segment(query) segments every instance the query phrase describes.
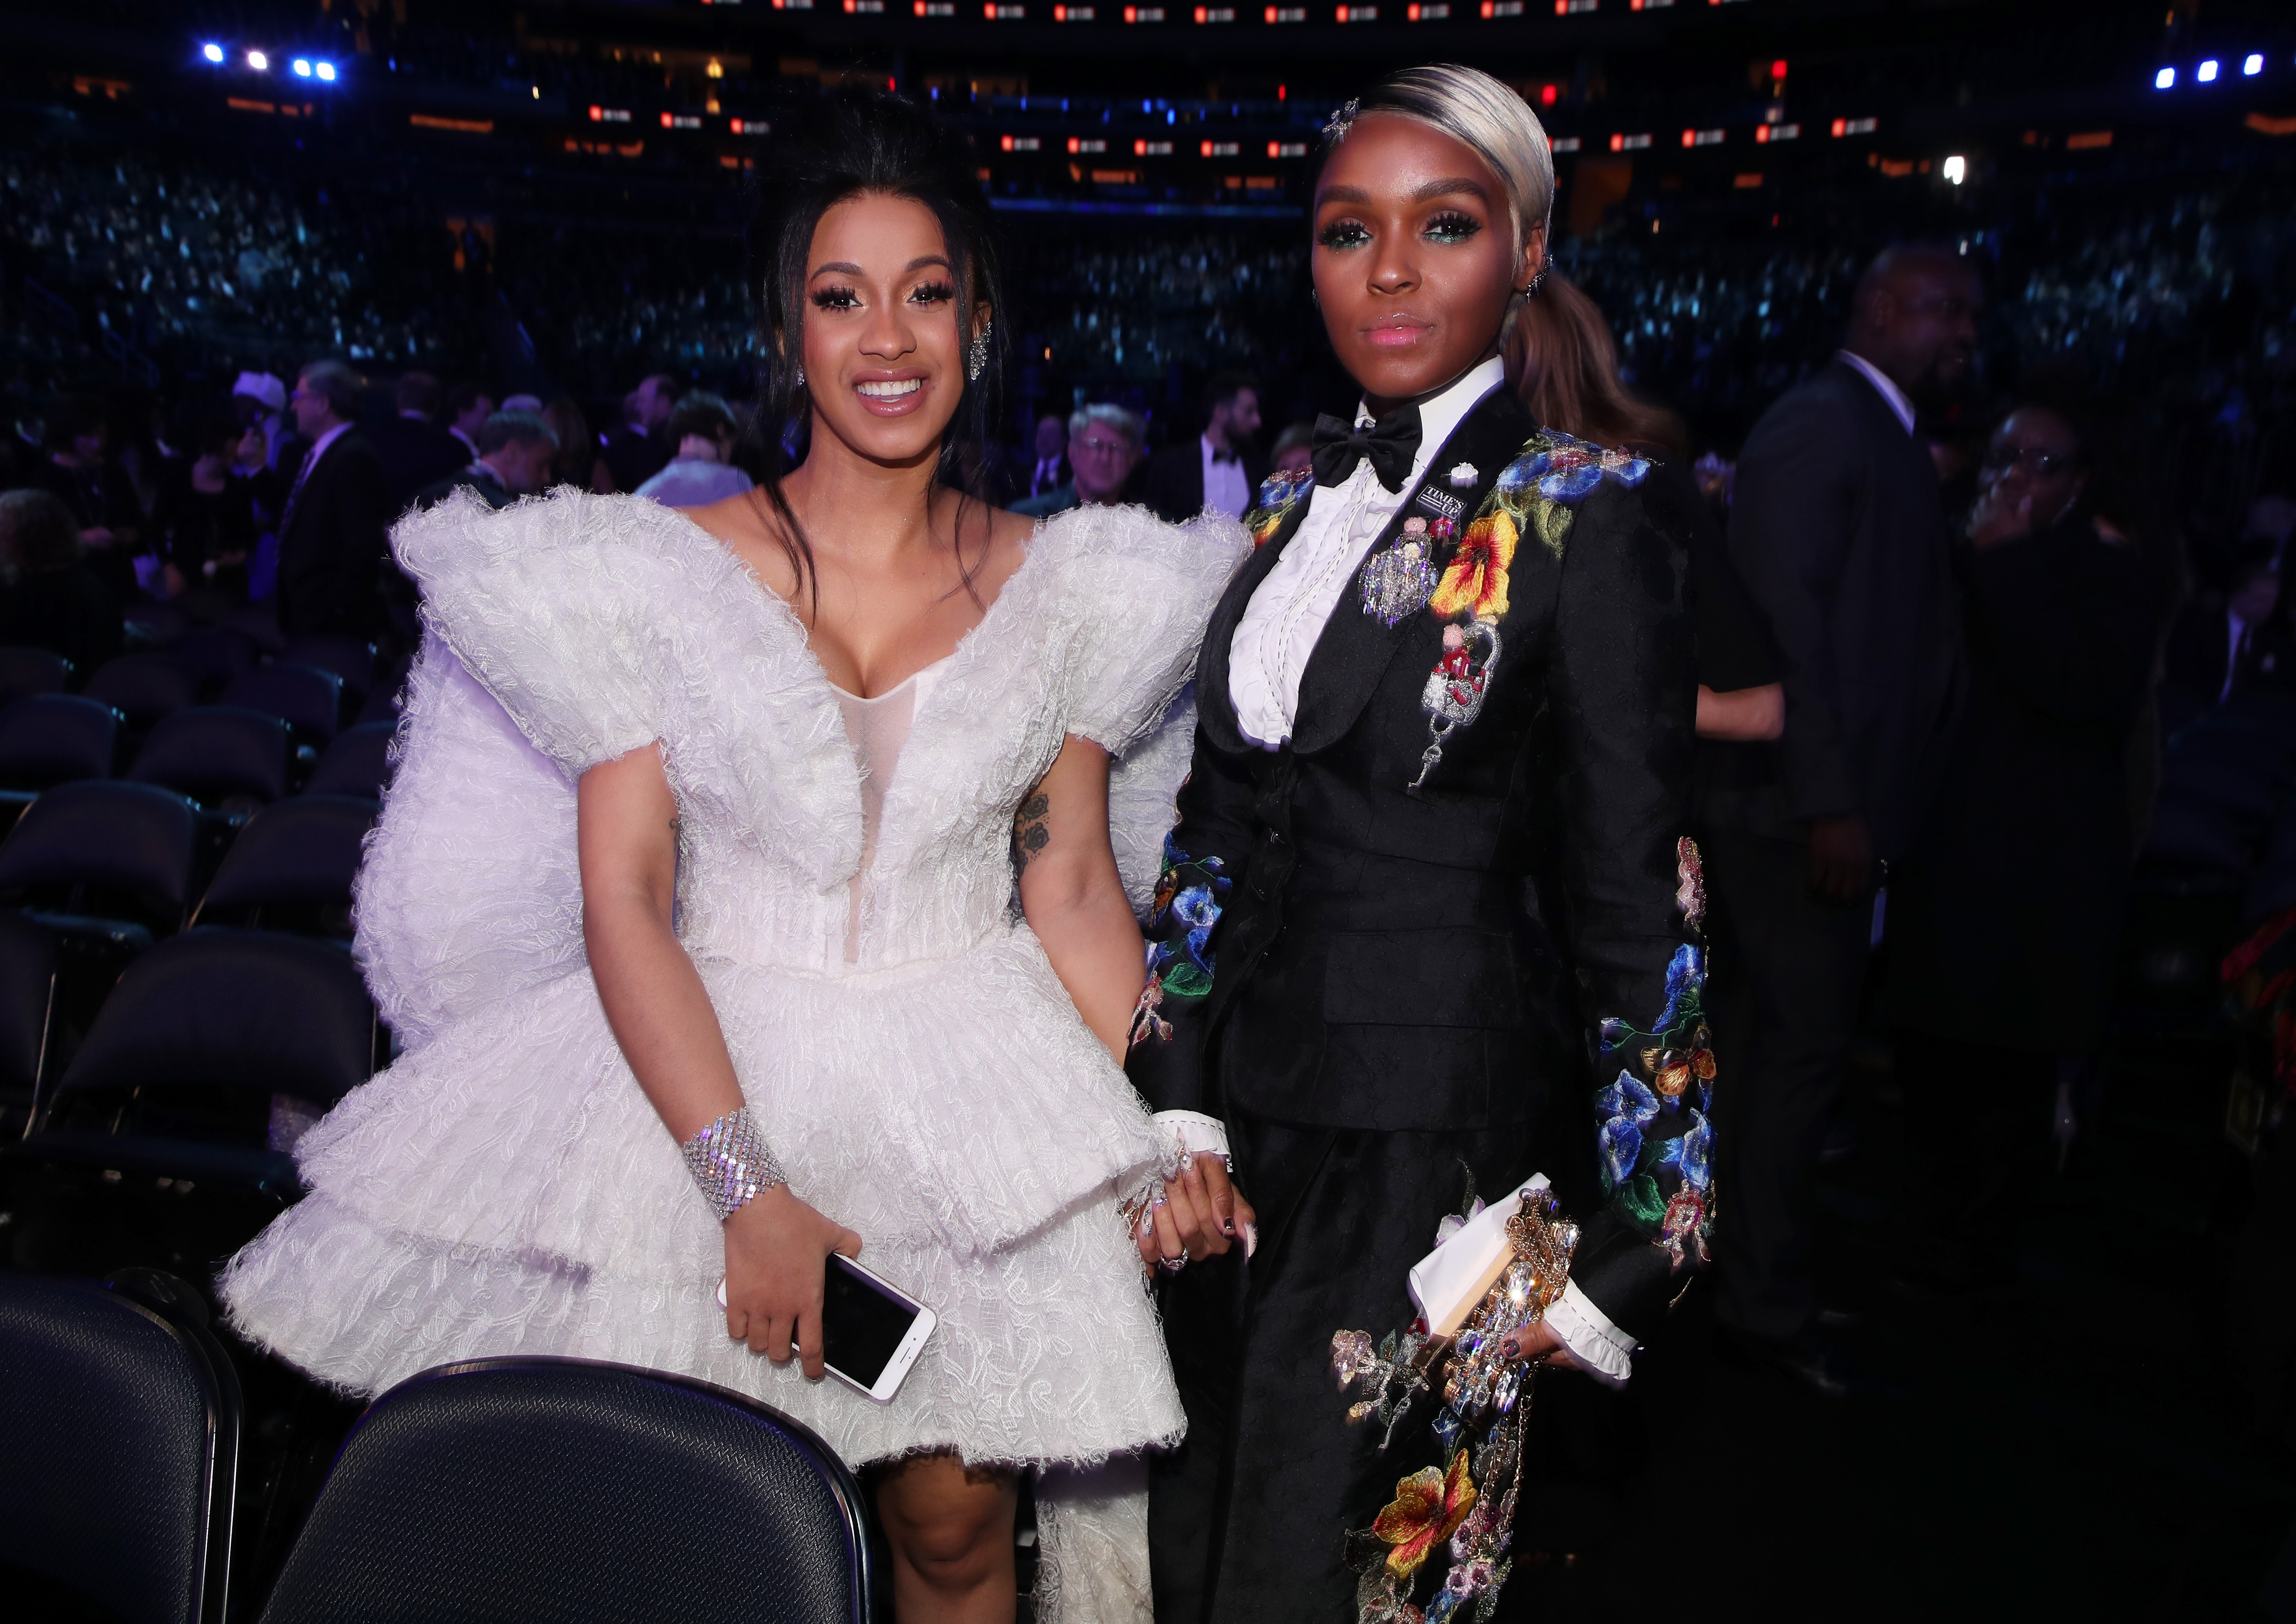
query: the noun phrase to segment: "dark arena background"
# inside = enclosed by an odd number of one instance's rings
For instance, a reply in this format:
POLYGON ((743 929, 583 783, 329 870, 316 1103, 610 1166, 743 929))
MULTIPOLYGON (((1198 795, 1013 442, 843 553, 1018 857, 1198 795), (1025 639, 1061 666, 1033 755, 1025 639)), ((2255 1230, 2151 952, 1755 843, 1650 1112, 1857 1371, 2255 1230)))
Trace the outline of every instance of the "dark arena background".
POLYGON ((1696 1292, 1626 1396, 1555 1412, 1521 1518, 1510 1617, 2296 1620, 2296 695, 2268 654, 2223 678, 2225 615, 2296 660, 2284 571, 2296 507, 2296 12, 2267 0, 1439 0, 1272 5, 977 0, 0 1, 0 485, 78 491, 117 614, 37 598, 12 551, 0 591, 0 1616, 258 1619, 358 1407, 236 1341, 212 1301, 214 1269, 298 1193, 288 1147, 304 1124, 393 1054, 349 959, 349 874, 386 776, 405 645, 290 646, 265 618, 262 515, 235 545, 184 495, 196 458, 278 458, 286 390, 326 359, 358 375, 362 424, 531 401, 562 429, 560 472, 589 485, 650 428, 641 394, 717 396, 747 425, 761 354, 743 235, 771 141, 840 85, 872 84, 920 102, 969 139, 1002 236, 1011 306, 998 494, 1028 496, 1041 420, 1109 402, 1145 420, 1148 450, 1193 442, 1215 373, 1251 376, 1260 438, 1355 403, 1308 296, 1310 187, 1320 130, 1341 103, 1404 64, 1465 62, 1517 88, 1553 139, 1555 265, 1601 307, 1631 390, 1677 414, 1718 520, 1755 421, 1841 344, 1861 271, 1892 242, 1946 243, 1980 272, 1986 295, 1972 376, 1922 419, 1956 524, 1969 513, 1994 425, 2032 390, 2111 406, 2123 425, 2114 473, 2144 508, 2166 586, 2161 626, 2215 627, 2218 664, 2182 690, 2169 635, 2128 757, 2141 842, 2117 917, 2108 1039, 2062 1080, 2046 1165, 2030 1175, 2007 1283, 1969 1297, 1907 1291, 1893 1267, 1910 1158, 1886 1010, 1887 932, 1818 1177, 1824 1324, 1861 1374, 1846 1398, 1722 1357, 1696 1292), (236 1428, 235 1476, 166 1457, 158 1398, 61 1421, 23 1395, 46 1379, 39 1289, 105 1278, 187 1349, 236 1428), (91 1576, 134 1563, 46 1478, 69 1456, 78 1504, 151 1508, 197 1478, 209 1555, 189 1611, 150 1608, 91 1576), (284 724, 285 764, 242 764, 223 735, 159 750, 172 716, 218 701, 284 724), (206 931, 230 941, 171 980, 138 967, 206 931), (172 811, 131 816, 90 785, 160 785, 172 811))

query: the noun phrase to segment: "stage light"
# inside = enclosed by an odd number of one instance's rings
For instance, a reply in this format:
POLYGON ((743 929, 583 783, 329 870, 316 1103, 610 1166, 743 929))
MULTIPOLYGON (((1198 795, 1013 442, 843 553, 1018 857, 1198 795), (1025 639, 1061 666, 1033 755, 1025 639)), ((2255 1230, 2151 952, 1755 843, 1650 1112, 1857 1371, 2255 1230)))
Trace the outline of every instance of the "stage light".
POLYGON ((316 78, 324 82, 332 83, 336 79, 337 72, 335 66, 332 63, 324 61, 315 62, 314 70, 316 78))
POLYGON ((298 58, 292 61, 291 69, 296 77, 308 78, 312 76, 312 66, 308 59, 298 58))
POLYGON ((1945 180, 1956 186, 1963 185, 1966 179, 1967 168, 1965 157, 1959 155, 1950 155, 1944 160, 1940 170, 1945 180))
POLYGON ((220 64, 225 59, 225 51, 219 44, 209 43, 201 46, 201 55, 208 62, 220 64))
POLYGON ((250 69, 258 72, 266 71, 269 64, 266 53, 258 50, 251 50, 246 53, 245 62, 250 69))
POLYGON ((2253 77, 2261 73, 2264 66, 2264 57, 2259 53, 2251 53, 2244 58, 2243 64, 2243 72, 2244 76, 2253 77))
POLYGON ((2219 63, 2215 58, 2201 62, 2196 71, 2196 78, 2199 83, 2209 83, 2215 81, 2218 74, 2219 63))
POLYGON ((2176 70, 2172 67, 2163 67, 2157 71, 2153 81, 2155 88, 2159 90, 2169 90, 2175 86, 2177 76, 2176 70))

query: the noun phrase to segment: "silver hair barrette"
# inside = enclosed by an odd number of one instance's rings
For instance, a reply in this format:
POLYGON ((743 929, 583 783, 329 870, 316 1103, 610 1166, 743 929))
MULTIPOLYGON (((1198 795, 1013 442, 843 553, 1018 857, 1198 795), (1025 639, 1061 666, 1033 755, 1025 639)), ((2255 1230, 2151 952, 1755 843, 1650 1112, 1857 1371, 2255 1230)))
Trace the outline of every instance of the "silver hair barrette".
POLYGON ((1342 107, 1336 111, 1324 127, 1323 135, 1327 142, 1335 144, 1343 139, 1357 116, 1360 103, 1360 98, 1351 98, 1342 107))

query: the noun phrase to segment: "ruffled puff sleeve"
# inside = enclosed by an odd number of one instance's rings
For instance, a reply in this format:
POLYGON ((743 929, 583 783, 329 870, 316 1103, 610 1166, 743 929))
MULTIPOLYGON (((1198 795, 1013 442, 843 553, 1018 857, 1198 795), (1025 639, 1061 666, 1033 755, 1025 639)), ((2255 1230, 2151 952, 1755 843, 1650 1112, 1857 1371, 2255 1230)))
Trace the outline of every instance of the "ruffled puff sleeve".
POLYGON ((1055 549, 1053 572, 1066 625, 1061 660, 1066 732, 1097 742, 1113 757, 1125 757, 1163 724, 1191 675, 1204 628, 1223 589, 1249 549, 1244 530, 1235 521, 1210 513, 1184 525, 1163 522, 1142 508, 1087 505, 1047 519, 1033 545, 1055 549))
POLYGON ((458 492, 443 504, 403 519, 392 533, 393 552, 422 591, 424 618, 534 745, 570 777, 666 736, 678 686, 681 583, 676 551, 660 546, 660 528, 672 516, 649 504, 566 492, 494 512, 469 492, 458 492))

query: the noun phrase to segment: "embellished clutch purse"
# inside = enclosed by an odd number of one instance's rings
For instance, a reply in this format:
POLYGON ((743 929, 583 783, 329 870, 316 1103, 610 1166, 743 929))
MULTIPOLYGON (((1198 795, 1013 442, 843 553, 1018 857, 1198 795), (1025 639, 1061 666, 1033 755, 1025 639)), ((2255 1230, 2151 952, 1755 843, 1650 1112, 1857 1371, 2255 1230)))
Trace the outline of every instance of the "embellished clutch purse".
POLYGON ((1490 1617, 1511 1566, 1512 1536, 1521 1475, 1523 1431, 1538 1366, 1511 1356, 1512 1337, 1539 1320, 1567 1285, 1578 1226, 1557 1217, 1549 1183, 1542 1175, 1492 1207, 1473 1206, 1410 1273, 1411 1293, 1423 1316, 1409 1332, 1390 1334, 1375 1349, 1367 1333, 1342 1330, 1332 1338, 1333 1371, 1342 1391, 1359 1382, 1362 1397, 1348 1411, 1350 1423, 1375 1421, 1385 1429, 1382 1449, 1423 1392, 1439 1398, 1430 1427, 1442 1461, 1398 1480, 1396 1499, 1365 1529, 1348 1534, 1349 1563, 1358 1572, 1357 1624, 1445 1624, 1466 1608, 1478 1621, 1490 1617), (1422 1571, 1447 1545, 1442 1582, 1423 1608, 1413 1601, 1422 1571))

